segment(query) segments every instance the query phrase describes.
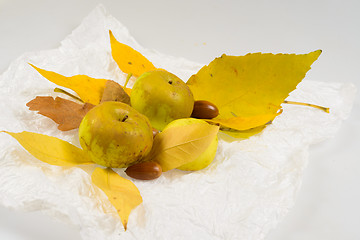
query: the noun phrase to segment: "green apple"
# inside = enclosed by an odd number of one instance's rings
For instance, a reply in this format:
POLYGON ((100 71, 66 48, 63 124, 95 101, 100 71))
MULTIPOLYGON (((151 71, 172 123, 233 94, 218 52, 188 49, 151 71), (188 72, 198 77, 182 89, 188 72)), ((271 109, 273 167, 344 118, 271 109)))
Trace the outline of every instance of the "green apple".
POLYGON ((153 137, 152 128, 148 119, 133 108, 126 104, 119 102, 110 101, 101 103, 90 110, 83 119, 79 127, 79 138, 81 146, 89 155, 92 160, 97 164, 113 168, 123 168, 138 162, 149 153, 152 147, 153 137))
POLYGON ((131 92, 131 106, 148 117, 153 127, 159 130, 161 130, 169 123, 176 119, 190 117, 194 104, 194 98, 192 93, 188 86, 179 78, 175 75, 164 70, 157 70, 143 73, 135 82, 131 92))
MULTIPOLYGON (((218 139, 217 134, 206 150, 195 160, 191 162, 185 164, 177 168, 181 170, 190 171, 200 170, 206 167, 212 162, 215 157, 217 149, 218 143, 218 139)), ((200 122, 205 122, 204 120, 192 118, 184 118, 182 119, 178 119, 173 121, 169 124, 166 126, 164 130, 174 127, 179 126, 183 126, 200 122)))

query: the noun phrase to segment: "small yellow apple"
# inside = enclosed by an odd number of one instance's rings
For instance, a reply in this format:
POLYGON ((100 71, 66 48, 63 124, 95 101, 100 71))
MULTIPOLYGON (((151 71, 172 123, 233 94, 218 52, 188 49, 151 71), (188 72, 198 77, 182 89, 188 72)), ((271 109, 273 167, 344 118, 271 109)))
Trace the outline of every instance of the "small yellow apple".
MULTIPOLYGON (((217 134, 216 136, 205 151, 195 160, 191 162, 185 164, 177 168, 181 170, 190 171, 200 170, 206 167, 212 162, 215 157, 217 149, 218 143, 218 139, 217 134)), ((192 118, 184 118, 182 119, 178 119, 173 121, 164 128, 164 130, 174 127, 179 126, 183 126, 196 123, 199 122, 205 122, 204 120, 192 118)))
POLYGON ((153 139, 152 127, 147 117, 141 114, 127 104, 119 102, 110 101, 101 103, 90 110, 83 119, 79 127, 79 138, 81 146, 89 155, 94 162, 100 165, 113 168, 123 168, 138 162, 149 153, 152 147, 153 139))
POLYGON ((193 94, 187 85, 179 78, 175 75, 164 70, 157 70, 143 73, 135 82, 131 92, 131 106, 141 113, 148 117, 153 127, 161 131, 167 124, 176 119, 190 117, 194 104, 193 94))

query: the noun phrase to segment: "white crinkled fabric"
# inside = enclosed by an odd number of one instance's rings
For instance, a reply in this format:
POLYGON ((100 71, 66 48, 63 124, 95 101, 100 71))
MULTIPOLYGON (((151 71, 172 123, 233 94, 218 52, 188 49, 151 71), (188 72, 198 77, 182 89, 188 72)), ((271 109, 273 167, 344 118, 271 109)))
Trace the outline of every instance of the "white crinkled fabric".
MULTIPOLYGON (((350 84, 328 83, 309 81, 305 79, 290 96, 289 100, 309 102, 330 107, 332 113, 328 114, 316 109, 290 105, 284 105, 284 112, 279 116, 261 133, 246 140, 234 141, 224 135, 220 135, 218 151, 214 162, 206 169, 194 172, 170 171, 153 181, 133 181, 139 189, 143 198, 143 203, 132 212, 129 219, 128 230, 124 231, 116 211, 102 192, 91 184, 90 175, 95 166, 83 168, 67 168, 48 165, 34 158, 21 147, 16 141, 6 134, 0 134, 0 202, 3 206, 19 210, 32 211, 39 210, 57 219, 79 226, 83 239, 198 239, 264 239, 269 230, 273 228, 282 220, 294 203, 308 159, 308 150, 309 146, 334 136, 342 122, 349 115, 355 93, 354 86, 350 84)), ((118 40, 131 46, 142 53, 158 67, 166 69, 185 80, 198 71, 202 65, 183 59, 166 56, 155 51, 143 48, 131 37, 127 29, 115 19, 100 5, 62 42, 59 48, 53 50, 25 54, 12 63, 7 71, 0 76, 0 104, 2 111, 0 122, 1 129, 14 132, 31 131, 54 136, 68 141, 78 146, 77 131, 61 132, 52 120, 28 110, 25 104, 38 95, 59 95, 52 92, 55 85, 38 74, 28 63, 68 76, 83 74, 96 78, 111 79, 123 84, 126 77, 118 68, 111 55, 108 33, 110 28, 118 40)), ((119 170, 120 175, 127 177, 119 170)))

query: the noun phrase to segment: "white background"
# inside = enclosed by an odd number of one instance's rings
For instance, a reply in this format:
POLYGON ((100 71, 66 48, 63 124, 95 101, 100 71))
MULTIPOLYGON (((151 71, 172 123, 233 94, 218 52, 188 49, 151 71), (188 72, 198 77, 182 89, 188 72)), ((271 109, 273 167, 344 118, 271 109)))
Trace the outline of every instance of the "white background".
MULTIPOLYGON (((66 0, 0 0, 0 72, 5 71, 11 62, 24 53, 50 49, 58 47, 60 42, 100 3, 116 18, 126 26, 137 41, 146 48, 155 49, 165 54, 184 58, 206 64, 223 53, 234 55, 242 55, 249 52, 296 53, 305 53, 322 48, 323 53, 307 75, 307 79, 328 82, 353 82, 360 90, 360 14, 360 1, 356 0, 304 0, 300 1, 278 0, 228 1, 212 0, 184 0, 180 1, 162 0, 141 1, 133 0, 124 1, 66 0)), ((360 151, 360 97, 357 95, 351 117, 345 121, 335 138, 314 146, 310 148, 309 164, 305 172, 303 183, 294 207, 285 219, 268 235, 267 240, 353 240, 360 239, 360 163, 359 159, 360 151)), ((0 206, 0 239, 30 239, 81 239, 77 228, 54 220, 40 212, 17 212, 0 206)))

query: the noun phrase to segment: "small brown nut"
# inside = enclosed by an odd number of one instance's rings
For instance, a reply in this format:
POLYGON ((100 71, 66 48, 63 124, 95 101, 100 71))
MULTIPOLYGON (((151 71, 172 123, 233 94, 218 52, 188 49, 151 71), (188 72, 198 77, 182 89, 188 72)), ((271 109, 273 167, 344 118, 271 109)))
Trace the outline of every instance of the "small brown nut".
POLYGON ((194 106, 193 111, 191 117, 201 119, 211 119, 216 117, 217 115, 218 117, 219 112, 218 108, 212 103, 208 101, 204 100, 199 100, 194 102, 194 106))
POLYGON ((125 171, 126 174, 131 177, 136 179, 143 180, 150 180, 158 178, 162 173, 162 169, 161 167, 158 163, 154 162, 142 162, 128 167, 125 171))

